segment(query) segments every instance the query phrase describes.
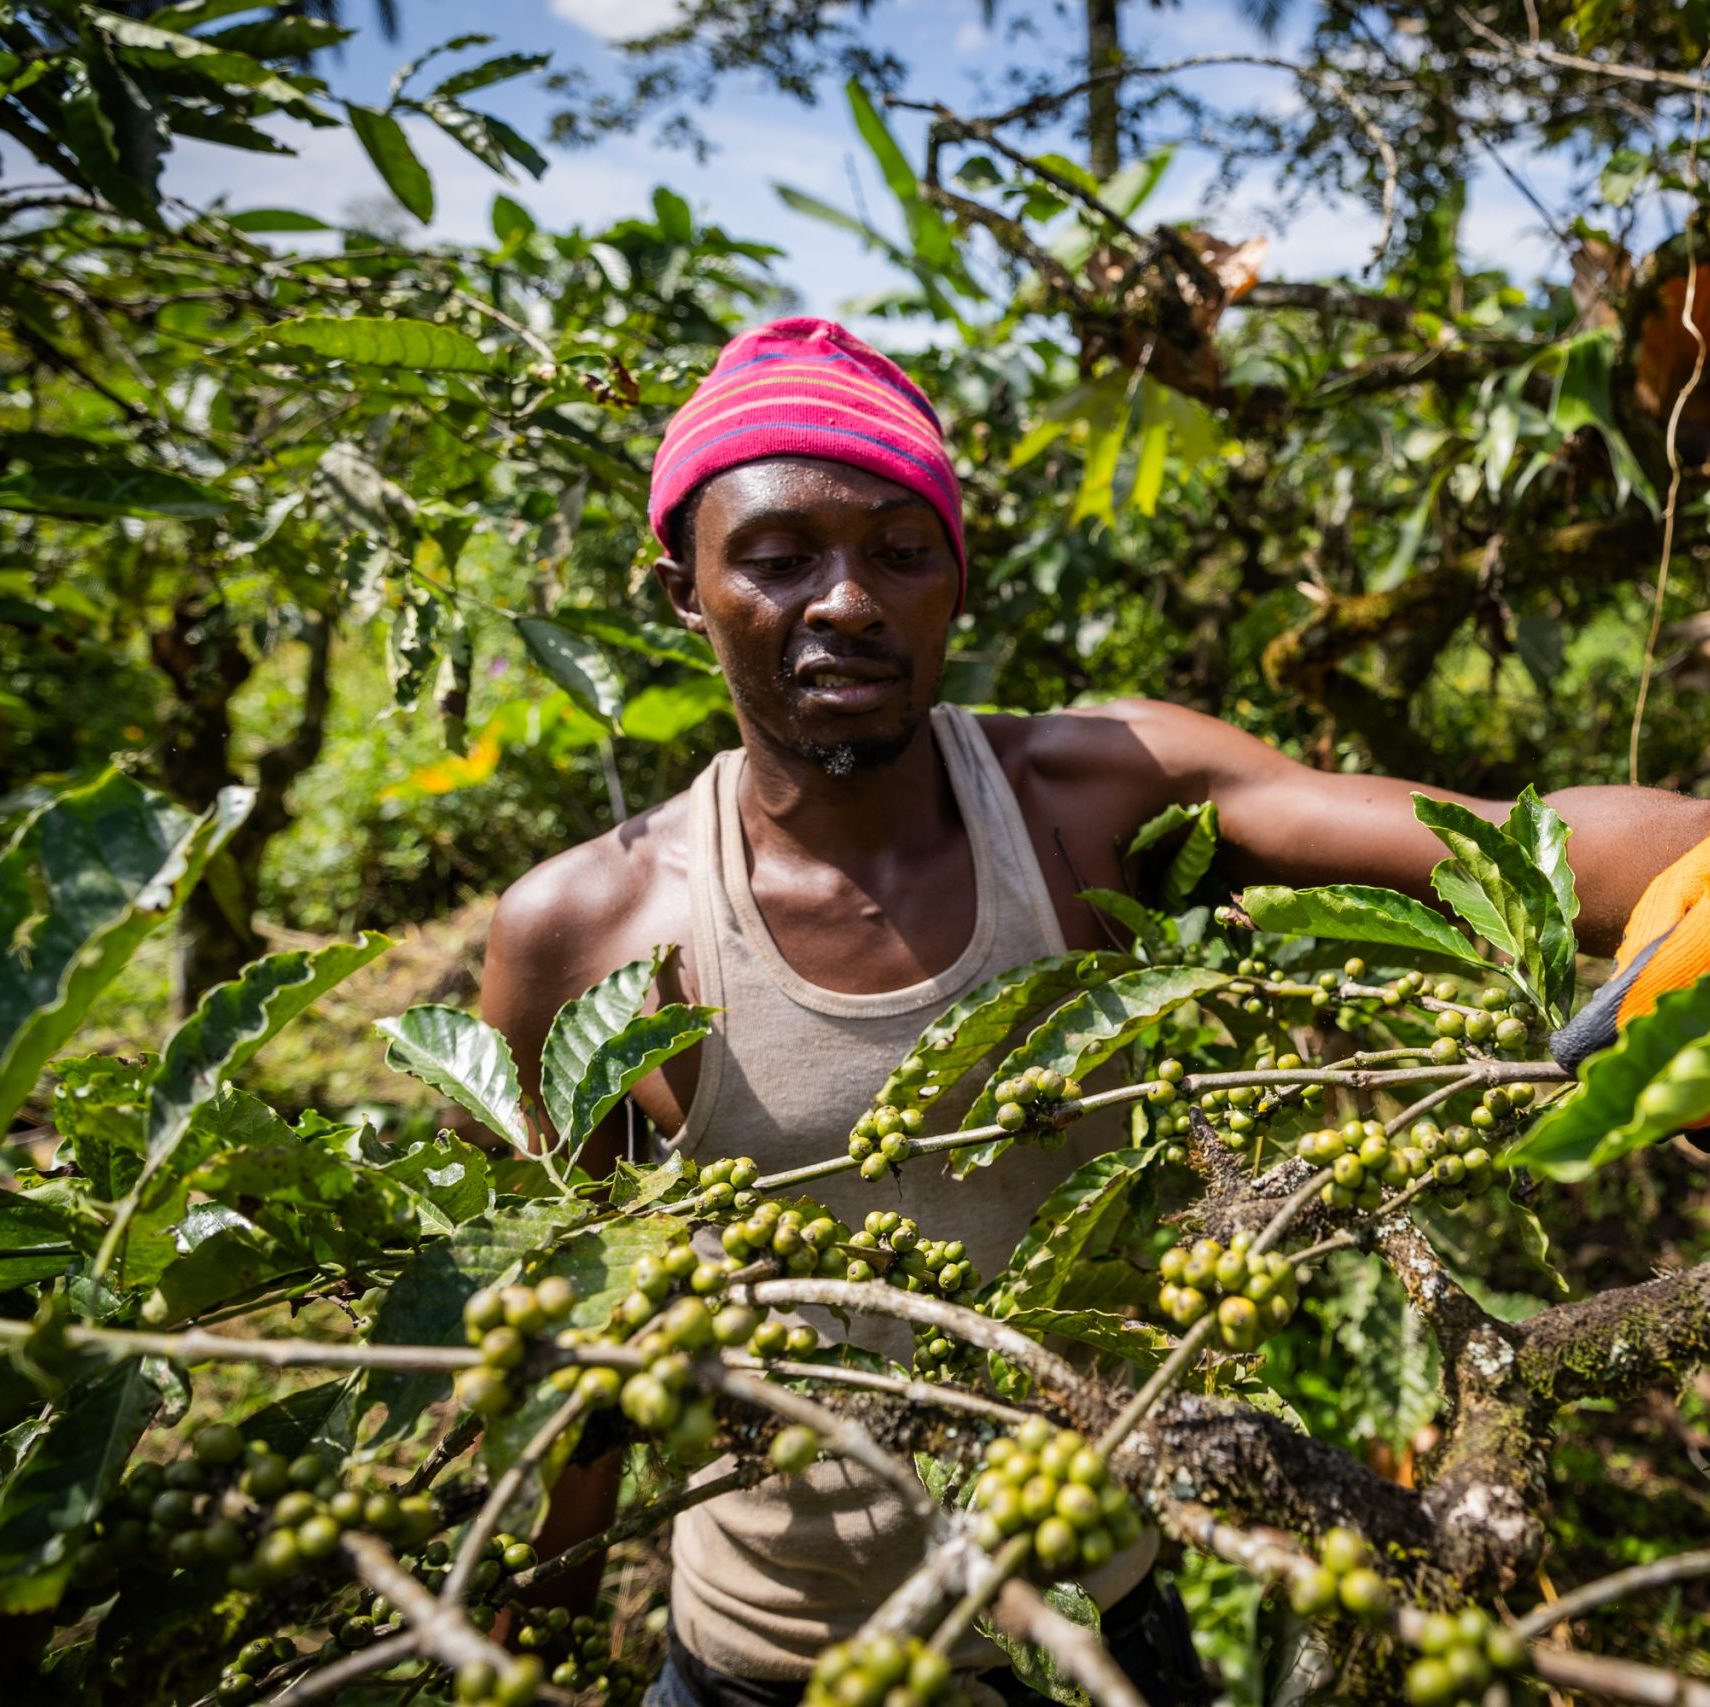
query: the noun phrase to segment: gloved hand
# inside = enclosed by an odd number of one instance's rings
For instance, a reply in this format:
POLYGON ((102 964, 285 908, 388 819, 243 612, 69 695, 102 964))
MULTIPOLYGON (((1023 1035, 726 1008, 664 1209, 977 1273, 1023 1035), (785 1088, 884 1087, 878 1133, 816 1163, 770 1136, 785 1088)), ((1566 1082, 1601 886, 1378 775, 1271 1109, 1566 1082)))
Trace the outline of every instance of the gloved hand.
POLYGON ((1615 1042, 1619 1029, 1638 1015, 1652 1011, 1662 993, 1688 985, 1710 970, 1710 841, 1709 837, 1685 853, 1650 883, 1632 912, 1615 958, 1616 974, 1570 1022, 1551 1037, 1550 1050, 1560 1065, 1575 1071, 1584 1059, 1615 1042))

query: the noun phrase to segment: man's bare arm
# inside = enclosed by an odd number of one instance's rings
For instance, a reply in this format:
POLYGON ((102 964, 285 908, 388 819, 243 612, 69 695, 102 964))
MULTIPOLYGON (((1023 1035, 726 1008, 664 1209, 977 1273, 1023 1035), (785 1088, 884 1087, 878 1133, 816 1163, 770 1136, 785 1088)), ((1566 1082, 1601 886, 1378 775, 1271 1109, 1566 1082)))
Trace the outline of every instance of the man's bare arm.
MULTIPOLYGON (((1228 867, 1238 879, 1304 885, 1337 882, 1377 884, 1432 900, 1428 874, 1445 853, 1438 839, 1414 817, 1411 795, 1417 790, 1459 803, 1495 822, 1505 818, 1511 804, 1372 775, 1324 773, 1291 760, 1251 735, 1196 712, 1149 701, 1126 701, 1088 715, 1119 716, 1140 744, 1133 763, 1145 797, 1188 803, 1209 798, 1217 803, 1228 867)), ((1546 797, 1573 831, 1568 851, 1583 908, 1576 929, 1588 952, 1611 953, 1633 906, 1652 877, 1710 833, 1710 803, 1653 789, 1592 785, 1557 791, 1546 797)))

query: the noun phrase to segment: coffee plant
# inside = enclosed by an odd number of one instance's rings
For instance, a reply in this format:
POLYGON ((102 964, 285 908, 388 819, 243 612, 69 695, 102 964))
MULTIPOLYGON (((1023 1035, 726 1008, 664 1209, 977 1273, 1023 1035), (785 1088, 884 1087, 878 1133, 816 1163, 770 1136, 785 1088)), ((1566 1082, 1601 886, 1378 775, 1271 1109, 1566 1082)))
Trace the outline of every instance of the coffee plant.
MULTIPOLYGON (((1076 1580, 1158 1531, 1256 1578, 1293 1674, 1349 1701, 1468 1702, 1568 1688, 1631 1701, 1701 1701, 1701 1684, 1541 1641, 1568 1601, 1516 1613, 1548 1532, 1538 1468, 1560 1410, 1674 1379, 1710 1342, 1710 1266, 1507 1318, 1452 1238, 1459 1217, 1492 1203, 1541 1267, 1548 1252, 1527 1200, 1710 1114, 1710 982, 1670 994, 1572 1079, 1545 1047, 1575 998, 1574 891, 1561 821, 1528 790, 1502 826, 1420 796, 1417 813, 1446 844, 1435 888, 1476 937, 1422 903, 1379 889, 1249 887, 1225 907, 1164 913, 1104 892, 1129 948, 1038 961, 974 991, 926 1030, 837 1153, 767 1178, 745 1157, 620 1164, 603 1179, 579 1166, 586 1138, 637 1081, 707 1033, 706 1009, 642 1011, 658 960, 627 965, 559 1014, 543 1052, 542 1100, 556 1137, 538 1149, 504 1038, 467 1012, 430 1004, 378 1021, 392 1066, 421 1078, 491 1134, 396 1143, 363 1119, 286 1118, 233 1083, 246 1061, 324 992, 389 946, 382 937, 257 958, 154 1048, 119 1057, 62 1054, 87 1007, 147 935, 168 925, 249 806, 237 789, 195 816, 116 772, 43 802, 0 862, 8 945, 0 970, 0 1106, 10 1121, 46 1074, 48 1119, 0 1196, 0 1627, 41 1701, 181 1703, 371 1699, 503 1704, 638 1700, 646 1682, 597 1608, 573 1616, 546 1591, 607 1538, 544 1557, 534 1544, 563 1467, 627 1442, 652 1454, 667 1479, 610 1534, 639 1535, 697 1500, 842 1455, 893 1486, 924 1523, 919 1569, 852 1640, 821 1655, 808 1699, 905 1707, 964 1699, 947 1656, 971 1626, 994 1632, 1024 1675, 1057 1699, 1134 1704, 1076 1580), (1273 1346, 1348 1252, 1375 1258, 1437 1345, 1439 1442, 1406 1487, 1308 1432, 1273 1346), (964 1176, 1109 1107, 1128 1111, 1131 1140, 1067 1176, 1001 1273, 976 1273, 953 1226, 922 1228, 884 1205, 891 1170, 945 1166, 964 1176), (314 1377, 231 1422, 184 1423, 196 1391, 232 1363, 314 1377), (916 1348, 907 1372, 786 1318, 805 1303, 909 1323, 916 1348), (872 1184, 874 1206, 857 1229, 801 1193, 847 1169, 872 1184), (340 1301, 347 1332, 281 1333, 281 1302, 340 1301), (960 1127, 934 1130, 935 1097, 974 1074, 984 1081, 960 1127), (687 1473, 728 1452, 730 1471, 688 1488, 687 1473)), ((1652 1580, 1630 1571, 1568 1597, 1579 1610, 1652 1580)))

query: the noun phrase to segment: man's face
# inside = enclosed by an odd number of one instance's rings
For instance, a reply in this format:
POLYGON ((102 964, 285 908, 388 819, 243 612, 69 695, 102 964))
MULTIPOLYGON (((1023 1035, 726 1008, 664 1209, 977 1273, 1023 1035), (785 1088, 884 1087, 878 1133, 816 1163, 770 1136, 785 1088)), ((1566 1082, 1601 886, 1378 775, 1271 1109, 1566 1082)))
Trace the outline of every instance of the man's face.
POLYGON ((706 484, 693 511, 690 563, 662 562, 660 573, 686 626, 706 634, 716 649, 744 724, 745 741, 758 734, 838 775, 891 762, 903 752, 932 707, 959 587, 958 564, 943 523, 931 504, 900 485, 844 464, 786 456, 729 469, 706 484))

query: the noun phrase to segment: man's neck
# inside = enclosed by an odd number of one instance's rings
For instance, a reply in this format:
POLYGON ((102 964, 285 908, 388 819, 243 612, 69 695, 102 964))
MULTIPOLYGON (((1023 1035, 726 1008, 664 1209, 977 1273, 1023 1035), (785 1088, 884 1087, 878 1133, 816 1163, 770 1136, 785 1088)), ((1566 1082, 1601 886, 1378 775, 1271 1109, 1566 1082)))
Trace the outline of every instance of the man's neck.
POLYGON ((745 730, 746 765, 739 801, 749 843, 754 852, 809 859, 848 870, 877 862, 888 864, 938 848, 960 825, 959 811, 928 720, 922 722, 904 752, 890 763, 857 770, 846 776, 832 776, 818 763, 745 730))

